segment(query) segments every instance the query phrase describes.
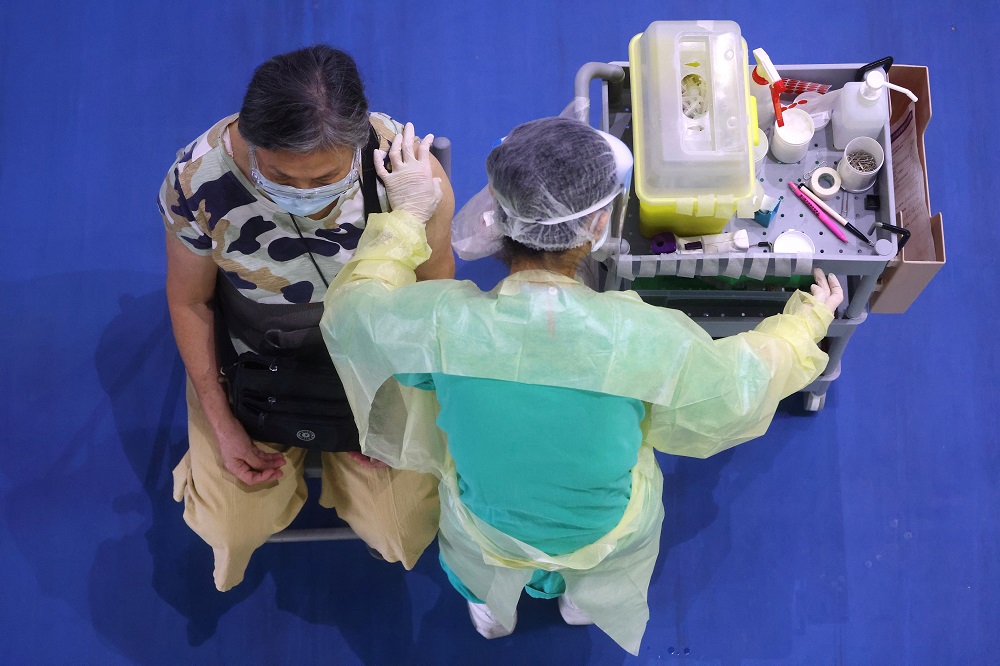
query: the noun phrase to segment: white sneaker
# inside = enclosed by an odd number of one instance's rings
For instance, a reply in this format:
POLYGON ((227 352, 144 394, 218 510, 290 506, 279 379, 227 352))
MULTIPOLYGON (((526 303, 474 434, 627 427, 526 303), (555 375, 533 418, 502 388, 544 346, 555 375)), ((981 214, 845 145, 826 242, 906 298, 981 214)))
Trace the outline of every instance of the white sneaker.
MULTIPOLYGON (((514 626, 509 631, 494 617, 486 604, 479 604, 467 601, 470 617, 475 628, 479 634, 488 639, 493 639, 508 636, 513 632, 514 626)), ((515 610, 514 623, 516 626, 517 616, 515 610)))
POLYGON ((558 604, 560 613, 564 621, 569 625, 574 625, 578 626, 594 624, 593 620, 588 616, 578 607, 564 594, 558 597, 558 604))

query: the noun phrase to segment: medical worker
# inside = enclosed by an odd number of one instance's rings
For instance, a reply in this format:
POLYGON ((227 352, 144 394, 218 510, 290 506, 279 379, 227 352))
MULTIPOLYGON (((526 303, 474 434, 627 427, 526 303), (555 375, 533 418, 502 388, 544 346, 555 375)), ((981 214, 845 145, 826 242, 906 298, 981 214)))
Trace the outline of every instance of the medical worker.
POLYGON ((520 125, 488 156, 486 167, 495 206, 487 220, 503 233, 510 276, 485 294, 470 282, 443 280, 416 283, 414 271, 432 255, 424 228, 440 193, 427 160, 428 138, 414 154, 406 133, 390 147, 391 174, 382 173, 394 212, 371 216, 353 257, 327 292, 321 329, 354 409, 365 452, 398 467, 434 473, 440 478, 441 518, 439 537, 441 561, 451 583, 467 599, 474 627, 488 639, 512 633, 521 590, 535 597, 558 597, 561 614, 570 625, 595 623, 628 651, 637 654, 648 617, 646 594, 658 550, 662 517, 662 477, 652 450, 703 458, 765 433, 780 399, 807 386, 822 373, 828 357, 818 348, 843 294, 836 278, 817 271, 812 293, 794 291, 782 314, 765 319, 754 331, 715 341, 683 313, 643 303, 634 292, 596 292, 572 279, 578 263, 607 239, 609 218, 631 169, 631 155, 621 142, 573 119, 549 118, 520 125))

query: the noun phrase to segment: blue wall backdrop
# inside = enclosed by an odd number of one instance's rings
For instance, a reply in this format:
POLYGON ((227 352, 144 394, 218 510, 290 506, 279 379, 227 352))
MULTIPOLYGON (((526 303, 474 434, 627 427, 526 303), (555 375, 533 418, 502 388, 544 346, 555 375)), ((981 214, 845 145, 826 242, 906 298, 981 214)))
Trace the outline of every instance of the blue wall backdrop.
MULTIPOLYGON (((998 61, 989 51, 1000 22, 995 2, 890 1, 780 6, 729 2, 413 2, 304 0, 281 2, 0 2, 0 198, 7 237, 0 250, 0 617, 0 664, 632 664, 990 664, 1000 659, 1000 473, 997 309, 998 261, 998 61), (238 107, 253 68, 270 55, 321 41, 339 45, 357 57, 373 107, 453 140, 454 185, 460 205, 483 185, 483 158, 495 140, 521 121, 558 113, 571 98, 573 75, 583 62, 626 59, 628 40, 655 19, 727 18, 738 21, 751 48, 765 46, 776 63, 868 62, 884 55, 930 67, 934 114, 926 136, 933 209, 944 211, 949 262, 905 316, 871 316, 854 337, 822 413, 805 416, 792 400, 763 438, 705 461, 662 456, 667 514, 661 554, 650 591, 651 618, 639 658, 628 656, 596 628, 566 627, 552 602, 524 599, 516 633, 488 643, 472 631, 462 599, 447 585, 432 548, 412 573, 371 559, 359 541, 265 546, 256 554, 244 583, 225 595, 213 590, 210 551, 184 524, 171 495, 170 471, 186 448, 182 372, 165 305, 163 231, 154 196, 176 150, 238 107)), ((501 272, 495 262, 459 265, 460 275, 490 287, 501 272)))

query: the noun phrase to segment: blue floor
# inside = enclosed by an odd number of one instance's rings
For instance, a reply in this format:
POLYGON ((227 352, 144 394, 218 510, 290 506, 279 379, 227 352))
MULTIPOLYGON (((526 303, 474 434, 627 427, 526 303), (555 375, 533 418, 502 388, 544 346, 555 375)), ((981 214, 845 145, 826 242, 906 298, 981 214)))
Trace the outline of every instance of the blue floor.
MULTIPOLYGON (((604 664, 666 662, 688 664, 1000 664, 1000 474, 997 251, 998 59, 991 53, 1000 19, 994 2, 883 1, 801 6, 718 2, 275 2, 0 2, 0 199, 9 240, 0 250, 0 359, 0 664, 604 664), (750 47, 765 46, 777 63, 867 62, 884 55, 931 68, 934 116, 926 136, 933 211, 944 211, 949 262, 905 316, 872 315, 854 336, 823 412, 805 416, 797 399, 788 402, 765 437, 705 461, 662 456, 667 511, 661 554, 650 591, 651 617, 638 659, 627 655, 598 629, 565 626, 553 603, 524 598, 515 635, 488 643, 471 629, 462 599, 448 585, 431 549, 411 573, 370 559, 359 541, 262 547, 243 584, 226 595, 213 591, 210 550, 187 529, 171 496, 170 470, 185 450, 183 371, 169 329, 164 293, 163 228, 153 200, 176 150, 223 116, 236 111, 253 67, 271 55, 322 40, 348 49, 359 61, 372 107, 454 140, 454 185, 460 204, 483 185, 483 160, 493 142, 521 121, 558 113, 570 99, 574 72, 583 62, 626 59, 628 40, 655 19, 730 18, 740 23, 750 47)), ((497 263, 460 264, 459 275, 489 286, 500 274, 497 263)))

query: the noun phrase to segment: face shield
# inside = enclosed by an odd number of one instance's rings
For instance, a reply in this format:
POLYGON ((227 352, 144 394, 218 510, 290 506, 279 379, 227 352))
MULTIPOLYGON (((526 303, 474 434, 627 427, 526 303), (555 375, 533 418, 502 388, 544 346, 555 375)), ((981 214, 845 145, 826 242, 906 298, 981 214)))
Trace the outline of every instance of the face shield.
POLYGON ((611 252, 605 245, 608 238, 613 235, 617 240, 622 237, 625 213, 627 208, 631 184, 634 160, 631 152, 621 140, 607 133, 599 131, 602 136, 610 145, 614 154, 618 188, 612 201, 613 205, 610 211, 608 222, 601 237, 592 247, 591 252, 596 253, 601 252, 600 260, 611 252))
MULTIPOLYGON (((617 186, 609 193, 606 185, 598 185, 597 194, 570 197, 580 205, 576 208, 558 203, 567 199, 566 194, 581 186, 579 172, 569 173, 545 151, 539 156, 538 142, 553 136, 553 124, 558 125, 560 119, 543 119, 526 125, 541 125, 536 136, 518 142, 519 148, 506 156, 513 164, 494 163, 492 167, 488 163, 487 171, 507 177, 514 172, 523 172, 525 164, 534 163, 545 172, 540 174, 532 166, 531 176, 516 183, 507 178, 498 184, 491 175, 490 183, 471 198, 455 215, 452 222, 452 247, 461 259, 469 261, 501 253, 504 237, 510 237, 530 247, 554 251, 577 247, 590 241, 602 253, 593 257, 602 262, 617 246, 616 242, 607 245, 605 235, 619 239, 626 210, 632 175, 632 155, 626 145, 618 139, 581 123, 573 131, 579 139, 581 131, 596 132, 606 143, 585 140, 570 147, 561 158, 591 164, 608 164, 607 171, 596 177, 601 183, 614 182, 617 186), (607 228, 599 233, 589 225, 595 220, 580 216, 587 209, 599 210, 608 207, 609 219, 607 228), (611 148, 613 160, 606 160, 607 146, 611 148), (518 210, 531 211, 531 215, 518 215, 518 210)), ((495 144, 494 149, 506 141, 506 137, 495 144)))

